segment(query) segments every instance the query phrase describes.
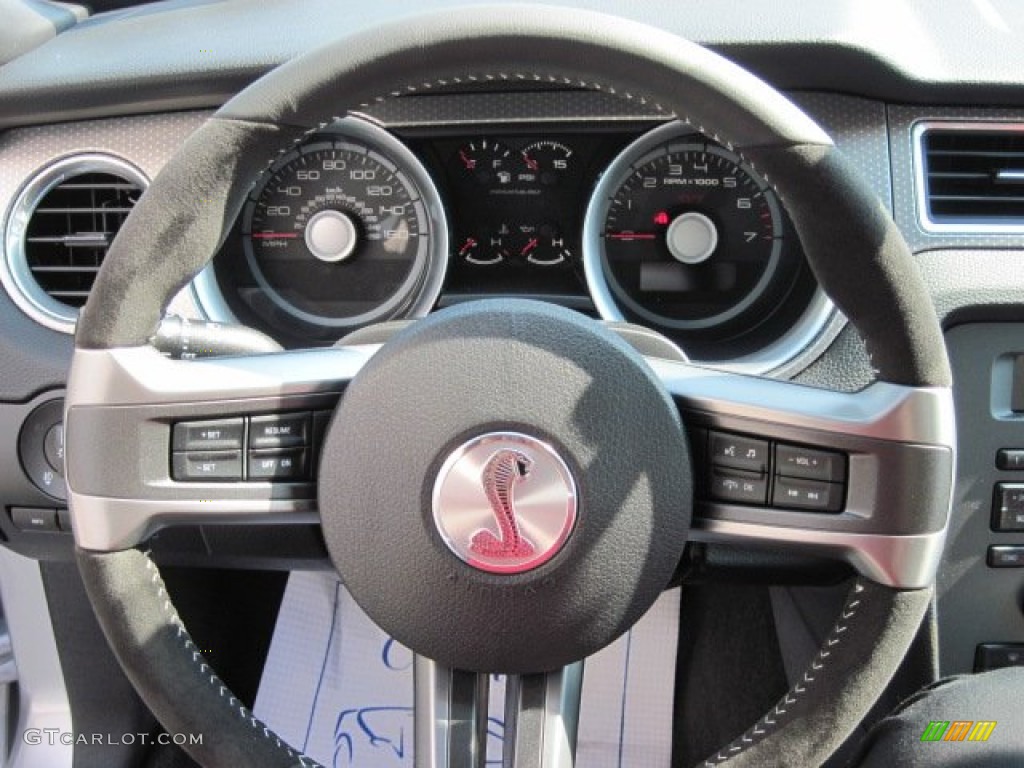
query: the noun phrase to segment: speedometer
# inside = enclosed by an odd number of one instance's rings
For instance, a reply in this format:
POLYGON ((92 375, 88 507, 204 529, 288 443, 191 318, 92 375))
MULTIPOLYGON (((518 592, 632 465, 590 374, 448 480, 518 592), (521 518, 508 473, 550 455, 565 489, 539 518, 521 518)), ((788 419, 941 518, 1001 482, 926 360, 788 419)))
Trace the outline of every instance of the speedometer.
POLYGON ((437 192, 419 161, 392 135, 363 121, 352 118, 338 122, 329 133, 282 156, 256 186, 244 210, 242 222, 243 249, 254 278, 275 309, 311 327, 336 329, 337 334, 380 320, 426 313, 436 300, 444 274, 447 251, 447 230, 437 192))
POLYGON ((654 130, 624 151, 607 171, 590 202, 585 227, 585 262, 588 282, 599 311, 608 319, 635 319, 677 332, 723 327, 766 299, 778 275, 785 236, 784 218, 774 191, 737 154, 696 134, 678 123, 654 130))

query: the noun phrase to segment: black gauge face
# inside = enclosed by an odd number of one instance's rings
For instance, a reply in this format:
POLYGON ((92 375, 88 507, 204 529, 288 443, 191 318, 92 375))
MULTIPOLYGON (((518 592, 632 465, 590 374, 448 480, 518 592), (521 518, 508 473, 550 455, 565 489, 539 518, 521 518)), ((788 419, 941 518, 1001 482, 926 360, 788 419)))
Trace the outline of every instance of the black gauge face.
POLYGON ((545 223, 537 225, 519 225, 519 236, 516 241, 517 255, 528 263, 540 266, 552 266, 565 263, 571 258, 572 254, 566 238, 556 225, 545 223))
POLYGON ((407 307, 424 279, 430 255, 432 227, 423 196, 412 175, 384 151, 347 137, 310 144, 286 155, 271 168, 266 180, 257 186, 244 212, 242 235, 246 257, 257 280, 279 309, 307 323, 344 329, 395 316, 407 307))
POLYGON ((669 141, 651 150, 611 179, 604 198, 591 208, 601 218, 595 223, 605 276, 616 301, 640 319, 671 329, 697 329, 720 325, 741 314, 764 296, 779 265, 783 239, 783 220, 775 193, 735 154, 717 145, 691 141, 669 141))
POLYGON ((511 184, 518 170, 516 160, 513 156, 511 150, 502 143, 486 138, 468 142, 459 148, 454 159, 454 164, 459 175, 483 187, 501 186, 511 184))
POLYGON ((580 259, 581 205, 595 174, 629 134, 554 134, 546 136, 510 133, 494 136, 468 136, 430 143, 427 151, 435 155, 443 172, 453 228, 452 265, 447 286, 452 292, 571 295, 582 294, 584 288, 580 259))
POLYGON ((457 245, 456 256, 468 264, 476 266, 490 266, 506 263, 519 263, 544 267, 568 263, 573 254, 567 239, 555 224, 543 223, 539 224, 529 223, 499 223, 489 229, 481 229, 473 234, 464 236, 457 245))
POLYGON ((540 140, 529 145, 521 150, 520 156, 527 173, 532 174, 535 182, 543 186, 550 186, 557 185, 570 175, 570 166, 573 161, 573 152, 569 147, 562 143, 550 140, 540 140))

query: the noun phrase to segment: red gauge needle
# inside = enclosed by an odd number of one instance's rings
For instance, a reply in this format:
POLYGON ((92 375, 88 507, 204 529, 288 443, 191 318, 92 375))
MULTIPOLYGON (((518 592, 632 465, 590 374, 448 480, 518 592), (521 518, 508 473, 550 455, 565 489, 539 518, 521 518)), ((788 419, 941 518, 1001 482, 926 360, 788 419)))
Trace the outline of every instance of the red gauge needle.
POLYGON ((299 237, 298 233, 290 232, 257 232, 250 235, 254 239, 294 239, 299 237))
POLYGON ((522 156, 525 162, 530 169, 535 172, 539 170, 539 165, 536 160, 530 158, 526 152, 522 152, 522 156))
POLYGON ((466 169, 471 170, 475 169, 476 164, 476 160, 467 156, 464 150, 459 150, 459 156, 466 168, 466 169))
POLYGON ((525 256, 537 247, 539 243, 537 238, 531 238, 527 243, 520 253, 521 256, 525 256))
POLYGON ((627 241, 640 240, 654 240, 657 234, 651 233, 625 232, 610 232, 606 234, 606 238, 610 239, 627 241))
POLYGON ((469 250, 477 245, 477 241, 473 238, 467 238, 467 239, 463 246, 460 248, 459 253, 460 256, 465 254, 469 250))

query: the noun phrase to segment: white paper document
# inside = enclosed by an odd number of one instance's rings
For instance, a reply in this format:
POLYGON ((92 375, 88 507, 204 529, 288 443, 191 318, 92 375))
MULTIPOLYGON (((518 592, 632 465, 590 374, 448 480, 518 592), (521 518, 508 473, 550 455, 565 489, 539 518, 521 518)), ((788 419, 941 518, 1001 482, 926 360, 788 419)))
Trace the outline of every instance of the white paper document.
MULTIPOLYGON (((413 768, 413 697, 412 654, 374 625, 356 604, 333 573, 301 572, 290 575, 255 705, 255 714, 295 747, 329 768, 413 768)), ((578 746, 577 768, 666 768, 670 767, 673 694, 679 614, 679 590, 668 591, 630 632, 586 662, 578 746)), ((500 766, 503 731, 504 679, 497 675, 491 681, 487 766, 500 766)))

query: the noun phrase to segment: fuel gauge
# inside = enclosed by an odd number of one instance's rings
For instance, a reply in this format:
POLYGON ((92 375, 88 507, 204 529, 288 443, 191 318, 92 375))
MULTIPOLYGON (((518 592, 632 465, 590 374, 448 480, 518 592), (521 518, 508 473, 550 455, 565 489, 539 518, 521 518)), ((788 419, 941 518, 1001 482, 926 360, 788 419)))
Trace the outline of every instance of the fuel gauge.
POLYGON ((487 187, 507 185, 511 183, 517 170, 514 166, 515 160, 510 149, 501 143, 487 138, 481 138, 467 143, 458 148, 453 161, 459 175, 473 179, 482 186, 487 187))

